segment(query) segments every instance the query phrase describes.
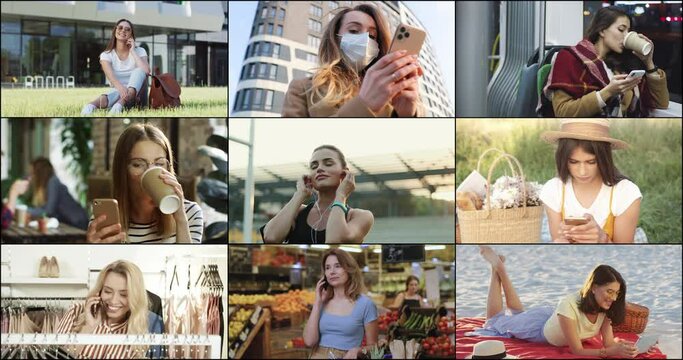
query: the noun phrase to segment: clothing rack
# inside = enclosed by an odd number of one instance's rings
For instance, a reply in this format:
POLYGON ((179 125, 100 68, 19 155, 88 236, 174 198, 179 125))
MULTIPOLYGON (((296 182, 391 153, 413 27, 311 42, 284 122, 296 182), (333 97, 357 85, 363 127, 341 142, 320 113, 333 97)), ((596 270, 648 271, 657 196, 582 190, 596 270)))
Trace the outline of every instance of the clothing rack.
POLYGON ((35 334, 2 334, 1 338, 3 346, 8 345, 65 345, 69 346, 101 344, 112 345, 173 345, 180 346, 184 345, 195 346, 208 346, 208 358, 215 359, 220 358, 220 344, 221 340, 219 335, 180 335, 158 334, 105 334, 78 334, 74 333, 66 334, 35 334))

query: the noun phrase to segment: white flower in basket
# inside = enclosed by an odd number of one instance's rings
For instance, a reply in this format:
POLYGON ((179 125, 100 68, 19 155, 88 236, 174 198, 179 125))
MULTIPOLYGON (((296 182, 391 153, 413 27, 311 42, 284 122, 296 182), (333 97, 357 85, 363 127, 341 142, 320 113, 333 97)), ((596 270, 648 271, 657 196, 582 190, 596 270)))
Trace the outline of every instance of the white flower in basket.
MULTIPOLYGON (((521 177, 517 176, 501 176, 491 187, 491 208, 502 209, 506 209, 519 207, 523 207, 524 201, 529 206, 540 206, 539 193, 541 189, 541 185, 536 182, 526 182, 526 200, 524 197, 524 190, 521 177)), ((486 199, 484 199, 484 206, 488 205, 486 199)))

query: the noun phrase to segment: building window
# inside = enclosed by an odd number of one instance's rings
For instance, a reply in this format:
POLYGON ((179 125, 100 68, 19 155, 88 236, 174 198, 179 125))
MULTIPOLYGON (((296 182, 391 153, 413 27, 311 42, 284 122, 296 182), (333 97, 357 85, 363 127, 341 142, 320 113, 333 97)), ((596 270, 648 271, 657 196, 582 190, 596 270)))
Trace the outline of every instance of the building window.
POLYGON ((269 16, 270 18, 274 18, 275 17, 276 9, 275 7, 271 7, 270 9, 269 16))
POLYGON ((266 90, 265 103, 264 109, 267 110, 272 110, 273 98, 273 90, 266 90))
POLYGON ((267 33, 271 35, 273 34, 274 26, 272 23, 269 23, 268 26, 268 31, 267 33))
POLYGON ((265 7, 263 9, 262 8, 261 19, 265 19, 267 17, 268 9, 269 8, 265 7))
POLYGON ((267 56, 271 56, 271 43, 267 42, 265 42, 262 47, 262 55, 267 56))
POLYGON ((276 80, 277 76, 278 65, 272 64, 270 66, 269 78, 272 80, 276 80))
POLYGON ((249 66, 249 78, 254 78, 255 76, 257 64, 255 63, 250 63, 249 66))
POLYGON ((246 65, 243 67, 242 68, 240 76, 240 80, 244 79, 245 70, 247 67, 246 65))
POLYGON ((258 78, 265 78, 266 76, 266 69, 267 65, 268 64, 260 63, 258 67, 259 67, 258 76, 258 78))
POLYGON ((313 16, 320 17, 322 16, 322 8, 311 4, 309 10, 309 14, 313 16))
POLYGON ((309 30, 317 32, 321 32, 322 28, 322 24, 320 22, 309 18, 308 20, 308 24, 309 30))
POLYGON ((280 55, 280 45, 278 44, 273 44, 273 52, 272 57, 278 59, 280 55))
POLYGON ((283 21, 285 18, 285 10, 283 9, 279 9, 278 18, 279 20, 283 21))
POLYGON ((316 37, 317 36, 308 35, 308 45, 315 48, 318 48, 320 44, 320 38, 316 37))
POLYGON ((259 34, 259 35, 264 33, 264 24, 259 24, 257 29, 257 34, 259 34))
POLYGON ((336 9, 340 6, 339 5, 337 1, 329 1, 328 3, 328 7, 332 10, 336 9))
POLYGON ((279 36, 283 36, 283 26, 281 25, 277 25, 277 30, 276 35, 279 36))
POLYGON ((254 48, 253 46, 252 56, 258 56, 260 55, 259 51, 260 46, 260 42, 256 42, 254 48))
POLYGON ((251 89, 247 89, 245 90, 244 90, 241 107, 242 110, 246 109, 249 107, 249 103, 251 94, 251 89))
POLYGON ((316 63, 318 62, 318 58, 317 55, 310 53, 306 53, 306 60, 310 62, 316 63))
POLYGON ((254 98, 252 102, 252 108, 260 108, 262 101, 263 90, 261 89, 255 89, 254 92, 254 98))

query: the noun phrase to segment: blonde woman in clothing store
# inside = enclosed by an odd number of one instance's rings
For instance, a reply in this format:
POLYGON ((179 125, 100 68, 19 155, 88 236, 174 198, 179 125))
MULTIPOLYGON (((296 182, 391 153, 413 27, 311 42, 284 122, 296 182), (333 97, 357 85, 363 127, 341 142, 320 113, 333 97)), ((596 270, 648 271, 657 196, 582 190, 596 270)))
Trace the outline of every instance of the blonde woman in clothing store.
POLYGON ((365 289, 361 270, 354 258, 342 249, 332 248, 325 252, 322 259, 322 269, 324 276, 318 282, 316 286, 315 300, 311 314, 306 324, 303 335, 306 346, 313 347, 311 359, 329 359, 328 354, 334 354, 335 358, 356 359, 362 349, 361 344, 365 334, 367 348, 376 344, 378 340, 377 308, 370 298, 363 294, 365 289))
MULTIPOLYGON (((123 260, 118 260, 108 265, 100 272, 95 285, 88 294, 85 303, 78 303, 65 313, 57 327, 57 333, 106 334, 146 334, 150 332, 148 318, 148 300, 141 270, 133 263, 123 260)), ((146 348, 138 346, 134 347, 126 345, 85 345, 77 349, 77 357, 82 358, 104 359, 121 358, 140 358, 145 354, 146 348)))
POLYGON ((561 130, 544 132, 541 136, 546 142, 559 143, 555 155, 558 176, 550 180, 544 185, 540 195, 548 217, 550 233, 555 242, 568 243, 633 243, 638 221, 642 195, 637 185, 621 174, 614 164, 612 150, 628 148, 628 143, 611 137, 609 132, 610 122, 606 119, 561 120, 561 130), (567 217, 577 217, 586 219, 584 224, 567 224, 567 217))
POLYGON ((182 188, 175 175, 173 154, 168 139, 160 129, 150 124, 135 124, 127 127, 118 139, 113 162, 113 196, 118 202, 121 224, 116 224, 97 230, 97 225, 106 220, 106 214, 89 223, 87 234, 87 242, 104 243, 128 242, 133 243, 201 243, 203 231, 203 213, 198 204, 185 200, 182 188), (163 169, 159 177, 167 184, 172 186, 184 205, 174 213, 166 215, 162 213, 152 199, 141 187, 141 176, 152 165, 163 169))

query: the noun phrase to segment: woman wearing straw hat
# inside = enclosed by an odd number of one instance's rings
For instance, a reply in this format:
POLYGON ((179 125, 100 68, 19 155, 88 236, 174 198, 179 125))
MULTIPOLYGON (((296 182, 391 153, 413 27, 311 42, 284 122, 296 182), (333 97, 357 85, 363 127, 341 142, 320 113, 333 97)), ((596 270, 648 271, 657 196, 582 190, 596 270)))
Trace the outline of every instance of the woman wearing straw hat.
POLYGON ((626 284, 619 272, 607 265, 599 265, 593 269, 585 281, 581 290, 562 297, 555 306, 539 306, 525 310, 504 265, 505 257, 499 255, 491 247, 480 245, 480 253, 491 266, 491 275, 486 308, 486 321, 483 327, 464 335, 494 336, 520 339, 537 343, 545 343, 555 346, 568 346, 572 354, 583 357, 590 356, 626 358, 633 358, 638 354, 637 349, 632 342, 615 340, 612 326, 623 323, 626 315, 626 284), (602 347, 598 349, 585 349, 581 341, 595 337, 599 332, 602 338, 602 347), (512 314, 506 314, 502 300, 502 293, 505 294, 506 305, 512 314))
POLYGON ((546 131, 540 137, 547 142, 558 144, 555 156, 557 175, 543 186, 540 197, 544 204, 548 219, 550 233, 555 242, 586 243, 634 242, 634 236, 638 220, 642 195, 638 187, 618 170, 614 164, 612 150, 624 149, 628 147, 628 143, 611 137, 609 133, 609 119, 578 119, 574 120, 561 120, 561 131, 546 131))

